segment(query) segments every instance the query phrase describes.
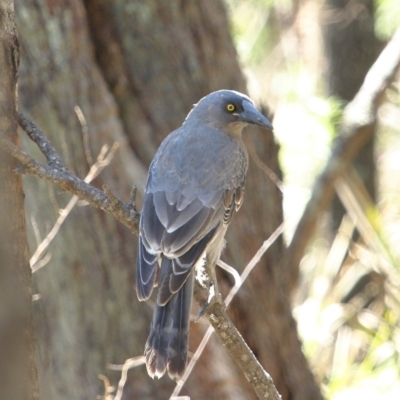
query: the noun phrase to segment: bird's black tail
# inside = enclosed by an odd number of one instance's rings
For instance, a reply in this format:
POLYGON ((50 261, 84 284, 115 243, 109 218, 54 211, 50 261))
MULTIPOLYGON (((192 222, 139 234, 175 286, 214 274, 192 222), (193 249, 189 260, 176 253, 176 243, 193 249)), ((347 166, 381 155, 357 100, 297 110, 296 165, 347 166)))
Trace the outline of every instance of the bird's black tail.
POLYGON ((160 378, 167 370, 169 375, 172 379, 181 377, 185 371, 188 347, 188 336, 191 304, 193 291, 194 273, 192 272, 180 290, 163 306, 156 303, 149 335, 145 348, 146 363, 148 372, 150 376, 160 378))

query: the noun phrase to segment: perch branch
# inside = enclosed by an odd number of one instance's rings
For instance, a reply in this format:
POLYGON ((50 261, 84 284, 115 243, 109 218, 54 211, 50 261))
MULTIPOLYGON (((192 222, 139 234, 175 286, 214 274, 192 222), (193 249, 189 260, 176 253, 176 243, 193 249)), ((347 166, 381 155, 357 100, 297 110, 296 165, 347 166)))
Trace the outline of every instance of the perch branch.
MULTIPOLYGON (((206 311, 207 318, 224 345, 241 369, 249 383, 250 383, 259 399, 280 400, 281 398, 274 385, 272 378, 263 368, 247 344, 226 313, 224 305, 218 302, 213 302, 206 311)), ((209 295, 208 291, 196 282, 194 293, 195 301, 202 306, 207 303, 209 295)))
POLYGON ((311 197, 298 224, 283 262, 283 267, 288 271, 292 271, 292 285, 296 280, 297 268, 304 254, 307 245, 315 230, 319 216, 327 209, 333 197, 337 178, 342 175, 362 146, 373 136, 376 119, 377 109, 385 91, 394 79, 400 65, 400 29, 398 29, 369 71, 359 91, 353 100, 346 106, 339 132, 333 147, 331 155, 323 171, 314 184, 311 197))
MULTIPOLYGON (((221 260, 218 261, 219 266, 227 270, 234 270, 231 272, 234 276, 235 280, 235 284, 231 289, 224 301, 226 307, 228 307, 236 294, 247 278, 253 269, 268 249, 278 238, 284 232, 284 224, 282 223, 273 233, 268 239, 264 241, 260 248, 249 262, 240 276, 238 274, 232 267, 226 264, 221 260)), ((179 395, 179 393, 194 367, 194 366, 201 355, 214 330, 213 326, 210 326, 207 330, 197 350, 191 359, 183 376, 178 382, 171 396, 171 399, 179 395)), ((249 360, 248 370, 242 370, 246 376, 246 373, 250 376, 246 379, 252 379, 253 375, 253 369, 258 368, 257 364, 258 362, 254 356, 254 360, 249 360)), ((266 382, 271 381, 270 384, 273 386, 272 378, 267 374, 266 380, 262 381, 260 387, 260 395, 267 393, 270 388, 264 386, 266 382)), ((235 359, 236 357, 232 349, 231 354, 235 359)), ((271 388, 272 392, 277 389, 271 388)), ((237 363, 241 366, 243 364, 237 363)))
MULTIPOLYGON (((113 194, 107 186, 103 186, 103 191, 87 183, 70 173, 63 163, 52 145, 36 125, 26 117, 20 114, 19 121, 22 128, 27 131, 30 138, 34 141, 45 156, 48 162, 47 166, 38 162, 0 134, 0 148, 19 160, 22 165, 18 172, 32 175, 53 183, 92 205, 112 215, 137 235, 140 215, 136 210, 134 202, 135 191, 133 191, 130 203, 124 203, 113 194)), ((206 316, 220 338, 242 370, 260 399, 280 400, 280 397, 269 374, 264 370, 227 315, 223 304, 215 303, 206 310, 206 316)), ((202 306, 208 301, 209 293, 196 280, 195 291, 196 301, 202 306)))

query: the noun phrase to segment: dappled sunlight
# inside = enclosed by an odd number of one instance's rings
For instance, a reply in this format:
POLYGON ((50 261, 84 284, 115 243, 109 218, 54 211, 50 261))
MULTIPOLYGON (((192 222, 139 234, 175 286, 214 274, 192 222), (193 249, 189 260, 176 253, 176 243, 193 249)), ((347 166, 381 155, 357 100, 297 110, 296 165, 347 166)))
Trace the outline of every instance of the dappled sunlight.
MULTIPOLYGON (((306 355, 326 397, 331 400, 364 399, 389 399, 400 398, 400 246, 400 107, 399 80, 387 92, 387 96, 379 108, 379 123, 375 147, 377 205, 373 204, 359 176, 353 170, 336 184, 336 191, 346 211, 338 232, 331 234, 328 215, 320 215, 317 233, 300 265, 300 280, 293 299, 294 307, 293 311, 306 355)), ((326 165, 345 104, 342 100, 327 95, 325 78, 328 66, 322 36, 322 16, 329 19, 333 14, 322 13, 320 2, 309 0, 295 6, 295 2, 259 1, 244 2, 228 0, 232 17, 233 29, 240 57, 246 68, 250 92, 270 106, 274 114, 273 124, 275 136, 280 145, 280 160, 284 178, 285 239, 289 243, 299 220, 311 195, 316 178, 326 165)), ((375 30, 379 38, 388 40, 396 27, 393 22, 400 11, 400 5, 395 0, 381 0, 377 2, 375 30)))

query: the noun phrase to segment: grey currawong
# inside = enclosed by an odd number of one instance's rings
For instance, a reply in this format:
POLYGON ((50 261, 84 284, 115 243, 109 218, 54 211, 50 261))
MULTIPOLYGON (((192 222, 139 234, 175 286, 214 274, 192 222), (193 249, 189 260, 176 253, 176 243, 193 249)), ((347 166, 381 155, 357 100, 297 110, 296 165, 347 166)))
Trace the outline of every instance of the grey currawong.
POLYGON ((150 166, 141 215, 136 286, 138 298, 142 301, 149 298, 155 285, 159 287, 149 336, 145 348, 147 370, 150 376, 160 378, 167 371, 172 379, 182 377, 186 367, 189 323, 194 277, 194 268, 206 253, 208 261, 214 264, 218 261, 223 245, 225 232, 233 214, 242 205, 248 161, 248 155, 242 139, 242 128, 249 123, 272 129, 272 125, 255 107, 251 99, 245 95, 234 91, 222 90, 212 93, 201 99, 190 112, 181 127, 169 134, 159 148, 150 166))

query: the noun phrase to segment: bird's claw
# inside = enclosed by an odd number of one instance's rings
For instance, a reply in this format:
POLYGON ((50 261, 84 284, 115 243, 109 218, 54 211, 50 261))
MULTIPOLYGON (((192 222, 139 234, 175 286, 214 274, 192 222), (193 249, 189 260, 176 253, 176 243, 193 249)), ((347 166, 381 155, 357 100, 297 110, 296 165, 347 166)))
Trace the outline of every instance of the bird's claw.
POLYGON ((217 304, 215 303, 220 304, 223 308, 227 308, 224 302, 220 293, 216 293, 214 289, 214 285, 212 284, 211 283, 210 289, 210 293, 209 297, 207 301, 202 307, 199 312, 195 321, 196 323, 213 305, 217 304))

